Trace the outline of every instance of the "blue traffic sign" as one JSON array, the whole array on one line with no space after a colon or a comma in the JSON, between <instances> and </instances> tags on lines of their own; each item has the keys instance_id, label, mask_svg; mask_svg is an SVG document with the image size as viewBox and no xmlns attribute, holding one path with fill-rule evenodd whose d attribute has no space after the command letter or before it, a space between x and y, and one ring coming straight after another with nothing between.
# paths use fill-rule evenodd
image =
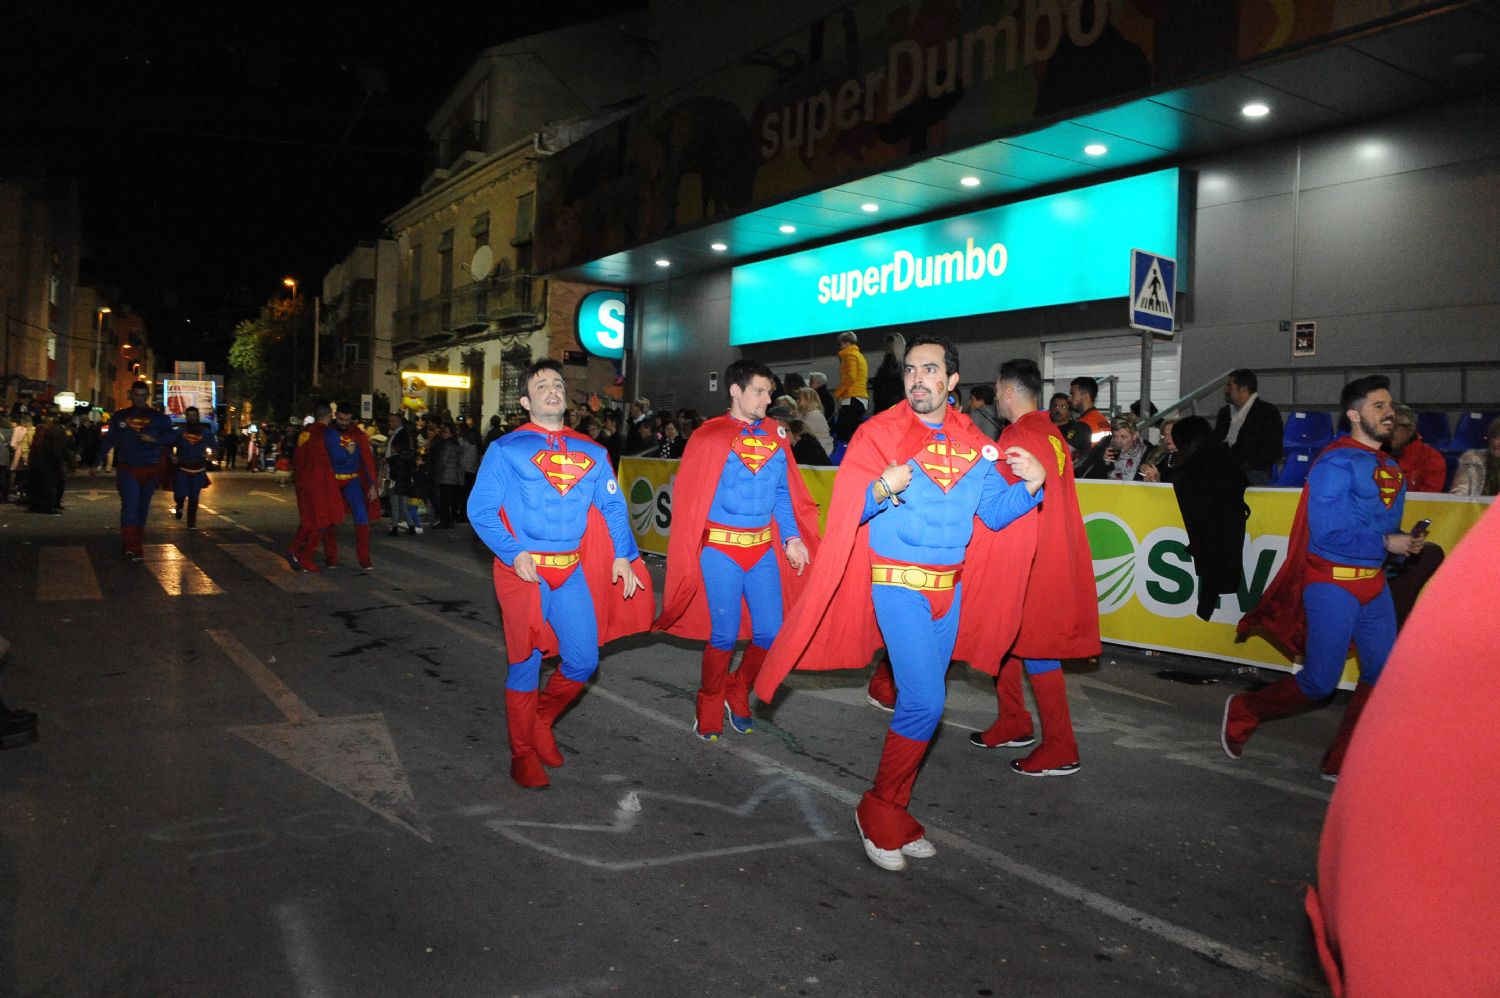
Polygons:
<instances>
[{"instance_id":1,"label":"blue traffic sign","mask_svg":"<svg viewBox=\"0 0 1500 998\"><path fill-rule=\"evenodd\" d=\"M1132 249L1131 254L1131 274L1129 308L1129 325L1133 328L1171 334L1175 328L1176 261L1172 258Z\"/></svg>"}]
</instances>

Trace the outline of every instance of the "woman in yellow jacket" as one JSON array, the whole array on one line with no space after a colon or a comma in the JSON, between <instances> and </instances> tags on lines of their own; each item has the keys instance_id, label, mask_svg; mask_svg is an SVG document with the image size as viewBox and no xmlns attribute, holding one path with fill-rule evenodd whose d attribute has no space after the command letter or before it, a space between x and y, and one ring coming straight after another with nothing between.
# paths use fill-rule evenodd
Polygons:
<instances>
[{"instance_id":1,"label":"woman in yellow jacket","mask_svg":"<svg viewBox=\"0 0 1500 998\"><path fill-rule=\"evenodd\" d=\"M848 441L868 412L868 363L859 348L856 335L851 330L838 334L840 377L834 396L838 404L838 412L836 433L839 439Z\"/></svg>"}]
</instances>

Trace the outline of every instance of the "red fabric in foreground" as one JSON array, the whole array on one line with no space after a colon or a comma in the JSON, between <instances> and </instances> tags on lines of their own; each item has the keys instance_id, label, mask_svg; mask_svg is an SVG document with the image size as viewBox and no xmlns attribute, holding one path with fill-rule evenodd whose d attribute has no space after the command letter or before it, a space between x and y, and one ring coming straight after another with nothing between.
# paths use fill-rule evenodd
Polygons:
<instances>
[{"instance_id":1,"label":"red fabric in foreground","mask_svg":"<svg viewBox=\"0 0 1500 998\"><path fill-rule=\"evenodd\" d=\"M300 435L294 453L294 484L301 526L315 530L340 524L345 517L345 504L334 478L324 436L328 432L333 432L325 424L314 422L306 426Z\"/></svg>"},{"instance_id":2,"label":"red fabric in foreground","mask_svg":"<svg viewBox=\"0 0 1500 998\"><path fill-rule=\"evenodd\" d=\"M1320 845L1318 886L1306 900L1325 970L1337 995L1376 998L1434 995L1456 998L1500 995L1500 920L1495 917L1500 891L1500 851L1495 844L1500 822L1500 732L1490 691L1495 682L1494 609L1500 602L1500 506L1495 506L1469 532L1432 579L1404 627L1354 733L1328 813Z\"/></svg>"}]
</instances>

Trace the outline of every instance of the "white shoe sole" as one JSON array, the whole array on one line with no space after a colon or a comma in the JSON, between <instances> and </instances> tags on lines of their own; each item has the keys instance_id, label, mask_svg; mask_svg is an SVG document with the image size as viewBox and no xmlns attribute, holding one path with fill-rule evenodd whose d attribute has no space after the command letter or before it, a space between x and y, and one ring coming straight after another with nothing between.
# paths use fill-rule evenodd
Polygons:
<instances>
[{"instance_id":1,"label":"white shoe sole","mask_svg":"<svg viewBox=\"0 0 1500 998\"><path fill-rule=\"evenodd\" d=\"M935 857L937 853L935 846L924 837L901 846L900 852L907 857L918 859L927 859Z\"/></svg>"},{"instance_id":2,"label":"white shoe sole","mask_svg":"<svg viewBox=\"0 0 1500 998\"><path fill-rule=\"evenodd\" d=\"M875 707L880 710L889 713L894 713L894 707L885 704L867 694L865 698L868 704Z\"/></svg>"},{"instance_id":3,"label":"white shoe sole","mask_svg":"<svg viewBox=\"0 0 1500 998\"><path fill-rule=\"evenodd\" d=\"M1019 739L1014 739L991 746L985 743L982 738L982 733L974 732L969 737L969 743L978 748L988 750L1003 748L1013 748L1028 747L1034 745L1037 740L1034 735Z\"/></svg>"},{"instance_id":4,"label":"white shoe sole","mask_svg":"<svg viewBox=\"0 0 1500 998\"><path fill-rule=\"evenodd\" d=\"M856 827L861 839L866 856L873 864L882 869L892 872L898 872L904 870L906 866L906 859L900 850L886 850L874 845L864 834L856 814L855 821Z\"/></svg>"},{"instance_id":5,"label":"white shoe sole","mask_svg":"<svg viewBox=\"0 0 1500 998\"><path fill-rule=\"evenodd\" d=\"M743 729L737 726L732 712L726 703L726 726L730 729L741 735L748 735L754 733L754 727L753 718L749 721L749 726Z\"/></svg>"},{"instance_id":6,"label":"white shoe sole","mask_svg":"<svg viewBox=\"0 0 1500 998\"><path fill-rule=\"evenodd\" d=\"M719 739L719 734L704 734L700 733L697 722L695 719L692 727L692 731L696 739L705 742L713 742Z\"/></svg>"},{"instance_id":7,"label":"white shoe sole","mask_svg":"<svg viewBox=\"0 0 1500 998\"><path fill-rule=\"evenodd\" d=\"M1233 760L1237 760L1241 757L1243 749L1239 755L1233 752L1228 742L1227 733L1227 728L1230 710L1234 695L1231 695L1226 699L1221 722L1221 746L1227 756Z\"/></svg>"},{"instance_id":8,"label":"white shoe sole","mask_svg":"<svg viewBox=\"0 0 1500 998\"><path fill-rule=\"evenodd\" d=\"M1019 764L1020 760L1014 760L1011 764L1012 771L1020 775L1031 777L1046 777L1069 776L1078 773L1081 769L1081 765L1077 763L1064 767L1045 769L1038 771L1029 771L1020 768Z\"/></svg>"}]
</instances>

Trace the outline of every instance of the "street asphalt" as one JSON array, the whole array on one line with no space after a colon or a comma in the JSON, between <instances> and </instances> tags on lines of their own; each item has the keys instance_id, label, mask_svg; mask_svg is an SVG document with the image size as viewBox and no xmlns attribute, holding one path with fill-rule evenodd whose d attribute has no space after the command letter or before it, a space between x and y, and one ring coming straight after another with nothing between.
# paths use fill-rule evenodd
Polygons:
<instances>
[{"instance_id":1,"label":"street asphalt","mask_svg":"<svg viewBox=\"0 0 1500 998\"><path fill-rule=\"evenodd\" d=\"M375 570L293 575L281 556L297 522L293 491L268 475L218 474L196 531L171 518L170 499L157 494L140 565L120 557L113 479L75 477L60 517L0 505L0 636L12 646L0 677L3 700L39 713L40 741L0 751L0 996L676 996L1266 996L1326 994L1302 906L1331 789L1315 770L1343 708L1315 712L1265 728L1239 763L1224 756L1217 734L1224 696L1266 679L1220 663L1107 647L1098 663L1068 663L1068 684L1084 766L1074 777L1033 780L1008 770L1018 750L977 750L966 736L993 720L993 684L960 665L950 671L947 718L917 780L912 807L939 853L891 874L865 860L852 811L873 774L889 717L864 703L865 672L796 673L775 704L758 706L756 732L704 744L690 734L700 649L685 641L637 636L606 648L596 681L556 728L567 761L544 791L521 791L508 778L500 633L487 553L468 527L393 538L376 525ZM339 537L346 566L354 565L352 527Z\"/></svg>"}]
</instances>

